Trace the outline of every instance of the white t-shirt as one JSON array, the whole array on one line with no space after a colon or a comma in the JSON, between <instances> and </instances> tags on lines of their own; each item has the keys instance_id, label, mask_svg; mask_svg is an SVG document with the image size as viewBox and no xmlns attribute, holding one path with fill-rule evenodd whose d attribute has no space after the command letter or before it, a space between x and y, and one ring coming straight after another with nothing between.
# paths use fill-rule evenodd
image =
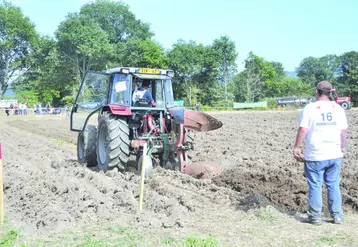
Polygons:
<instances>
[{"instance_id":1,"label":"white t-shirt","mask_svg":"<svg viewBox=\"0 0 358 247\"><path fill-rule=\"evenodd\" d=\"M304 158L308 161L321 161L343 157L343 154L341 150L341 140L340 138L341 130L348 128L345 112L341 106L332 101L319 101L306 105L300 117L299 126L308 129L305 140L305 147Z\"/></svg>"}]
</instances>

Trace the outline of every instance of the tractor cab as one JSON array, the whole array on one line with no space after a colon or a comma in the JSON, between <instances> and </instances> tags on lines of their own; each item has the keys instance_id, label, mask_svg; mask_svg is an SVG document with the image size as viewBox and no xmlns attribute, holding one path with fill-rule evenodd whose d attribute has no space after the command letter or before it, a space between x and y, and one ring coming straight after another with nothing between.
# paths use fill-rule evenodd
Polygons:
<instances>
[{"instance_id":1,"label":"tractor cab","mask_svg":"<svg viewBox=\"0 0 358 247\"><path fill-rule=\"evenodd\" d=\"M174 107L174 98L172 86L172 78L174 74L172 70L133 68L114 68L108 70L104 73L89 71L84 75L73 109L73 114L71 114L71 130L76 131L83 131L89 117L103 108L110 111L116 115L129 116L134 112L139 111L143 112L146 111L167 111L168 108ZM133 100L133 95L137 89L142 90L143 81L150 81L150 86L146 89L156 103L154 107L144 99Z\"/></svg>"}]
</instances>

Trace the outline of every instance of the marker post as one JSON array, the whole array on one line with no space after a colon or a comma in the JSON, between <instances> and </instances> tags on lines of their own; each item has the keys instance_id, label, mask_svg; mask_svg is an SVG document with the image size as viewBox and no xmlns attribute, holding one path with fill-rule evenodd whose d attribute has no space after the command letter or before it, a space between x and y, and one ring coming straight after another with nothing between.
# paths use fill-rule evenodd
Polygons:
<instances>
[{"instance_id":1,"label":"marker post","mask_svg":"<svg viewBox=\"0 0 358 247\"><path fill-rule=\"evenodd\" d=\"M0 143L0 224L2 225L4 222L4 205L3 188L3 174L2 157L2 146Z\"/></svg>"},{"instance_id":2,"label":"marker post","mask_svg":"<svg viewBox=\"0 0 358 247\"><path fill-rule=\"evenodd\" d=\"M146 142L143 146L142 162L141 167L141 172L140 189L139 206L139 208L140 212L141 212L143 208L144 192L144 188L145 172L146 162L147 148L147 144Z\"/></svg>"}]
</instances>

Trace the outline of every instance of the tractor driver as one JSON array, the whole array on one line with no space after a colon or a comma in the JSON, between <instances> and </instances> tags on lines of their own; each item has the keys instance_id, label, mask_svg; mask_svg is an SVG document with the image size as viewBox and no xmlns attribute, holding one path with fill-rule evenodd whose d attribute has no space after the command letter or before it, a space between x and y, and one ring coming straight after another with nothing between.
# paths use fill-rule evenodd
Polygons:
<instances>
[{"instance_id":1,"label":"tractor driver","mask_svg":"<svg viewBox=\"0 0 358 247\"><path fill-rule=\"evenodd\" d=\"M134 90L132 100L134 105L139 99L146 99L154 108L156 105L156 103L153 98L151 94L147 89L151 86L151 81L149 80L144 79L142 83L142 86Z\"/></svg>"}]
</instances>

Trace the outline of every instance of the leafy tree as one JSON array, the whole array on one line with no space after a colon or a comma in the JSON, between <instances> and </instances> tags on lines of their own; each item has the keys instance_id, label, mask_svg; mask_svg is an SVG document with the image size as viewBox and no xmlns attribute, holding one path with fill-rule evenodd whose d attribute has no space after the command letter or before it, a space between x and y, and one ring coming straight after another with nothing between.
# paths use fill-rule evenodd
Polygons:
<instances>
[{"instance_id":1,"label":"leafy tree","mask_svg":"<svg viewBox=\"0 0 358 247\"><path fill-rule=\"evenodd\" d=\"M18 102L23 103L24 103L29 107L31 108L33 105L39 103L38 92L34 91L21 91L17 93L17 98Z\"/></svg>"},{"instance_id":2,"label":"leafy tree","mask_svg":"<svg viewBox=\"0 0 358 247\"><path fill-rule=\"evenodd\" d=\"M206 48L204 46L193 41L186 42L182 40L178 40L173 46L171 50L167 53L168 67L174 70L175 76L173 81L175 82L173 86L176 98L186 98L187 102L192 106L193 94L193 90L197 84L196 80L199 74L202 72Z\"/></svg>"},{"instance_id":3,"label":"leafy tree","mask_svg":"<svg viewBox=\"0 0 358 247\"><path fill-rule=\"evenodd\" d=\"M106 0L99 0L83 5L80 11L80 15L88 17L95 22L99 24L102 30L106 33L111 44L123 43L133 38L140 39L150 39L153 35L148 24L136 19L135 15L130 11L128 6L122 2L117 2Z\"/></svg>"},{"instance_id":4,"label":"leafy tree","mask_svg":"<svg viewBox=\"0 0 358 247\"><path fill-rule=\"evenodd\" d=\"M61 104L62 98L68 95L72 95L72 90L78 90L78 82L75 75L76 71L74 67L60 56L58 51L57 42L47 37L41 37L35 48L35 51L32 56L34 64L30 72L25 76L23 80L18 81L14 86L16 93L19 94L22 92L29 92L33 91L38 92L37 97L40 102L50 102L51 104L56 106Z\"/></svg>"},{"instance_id":5,"label":"leafy tree","mask_svg":"<svg viewBox=\"0 0 358 247\"><path fill-rule=\"evenodd\" d=\"M7 2L2 3L4 4L0 4L0 98L1 100L11 82L16 80L27 73L31 67L32 63L28 56L33 52L33 47L37 40L37 36L34 26L27 17L25 17L19 8L14 6Z\"/></svg>"},{"instance_id":6,"label":"leafy tree","mask_svg":"<svg viewBox=\"0 0 358 247\"><path fill-rule=\"evenodd\" d=\"M282 80L285 76L285 73L284 68L282 64L283 63L277 62L269 62L270 64L273 68L276 74L275 76L275 80L278 81Z\"/></svg>"},{"instance_id":7,"label":"leafy tree","mask_svg":"<svg viewBox=\"0 0 358 247\"><path fill-rule=\"evenodd\" d=\"M217 58L218 68L219 70L217 78L220 85L223 85L224 89L224 93L225 101L229 100L228 99L228 94L227 90L229 82L236 71L236 62L237 54L235 44L228 36L223 36L218 39L214 40L212 47L213 51L214 51Z\"/></svg>"},{"instance_id":8,"label":"leafy tree","mask_svg":"<svg viewBox=\"0 0 358 247\"><path fill-rule=\"evenodd\" d=\"M149 39L142 40L140 39L134 38L129 40L125 43L117 45L117 48L115 53L118 59L115 60L120 61L119 65L122 66L129 66L127 65L133 66L155 68L166 68L166 60L163 49L160 45L153 41Z\"/></svg>"},{"instance_id":9,"label":"leafy tree","mask_svg":"<svg viewBox=\"0 0 358 247\"><path fill-rule=\"evenodd\" d=\"M235 103L236 102L244 102L246 101L247 89L245 85L245 79L244 74L245 73L241 72L235 75L234 75L229 85L231 86L234 96Z\"/></svg>"},{"instance_id":10,"label":"leafy tree","mask_svg":"<svg viewBox=\"0 0 358 247\"><path fill-rule=\"evenodd\" d=\"M339 86L339 91L351 96L352 96L352 100L355 104L358 100L358 52L354 51L349 52L345 53L340 57L341 61L340 69L342 73L338 80Z\"/></svg>"},{"instance_id":11,"label":"leafy tree","mask_svg":"<svg viewBox=\"0 0 358 247\"><path fill-rule=\"evenodd\" d=\"M283 80L272 82L269 87L273 90L275 97L294 96L314 96L312 95L314 91L312 87L311 86L307 84L302 82L302 80L298 78L285 77L281 79Z\"/></svg>"},{"instance_id":12,"label":"leafy tree","mask_svg":"<svg viewBox=\"0 0 358 247\"><path fill-rule=\"evenodd\" d=\"M243 73L244 84L246 88L246 94L245 96L246 102L253 102L259 99L259 97L262 97L262 90L265 84L264 79L263 80L261 69L257 67L257 65L253 63L249 63Z\"/></svg>"},{"instance_id":13,"label":"leafy tree","mask_svg":"<svg viewBox=\"0 0 358 247\"><path fill-rule=\"evenodd\" d=\"M109 43L107 34L101 29L100 25L90 18L85 16L81 16L76 14L73 14L68 16L67 20L61 23L56 33L58 41L60 55L64 57L62 58L72 64L76 69L77 74L80 79L82 79L86 71L92 69L101 70L105 68L107 58L112 55L112 47Z\"/></svg>"},{"instance_id":14,"label":"leafy tree","mask_svg":"<svg viewBox=\"0 0 358 247\"><path fill-rule=\"evenodd\" d=\"M217 80L219 72L219 62L217 59L217 52L211 48L213 46L206 46L204 49L204 53L202 57L202 66L199 73L198 73L193 76L193 80L197 83L197 87L201 90L198 95L198 99L201 103L205 105L212 106L218 102L216 101L225 101L225 94L217 94L217 84L218 86Z\"/></svg>"},{"instance_id":15,"label":"leafy tree","mask_svg":"<svg viewBox=\"0 0 358 247\"><path fill-rule=\"evenodd\" d=\"M330 81L335 81L335 77L339 66L339 58L335 55L328 55L318 58L310 57L304 58L297 69L298 76L303 82L308 84L313 87L316 86L319 81L327 80Z\"/></svg>"}]
</instances>

